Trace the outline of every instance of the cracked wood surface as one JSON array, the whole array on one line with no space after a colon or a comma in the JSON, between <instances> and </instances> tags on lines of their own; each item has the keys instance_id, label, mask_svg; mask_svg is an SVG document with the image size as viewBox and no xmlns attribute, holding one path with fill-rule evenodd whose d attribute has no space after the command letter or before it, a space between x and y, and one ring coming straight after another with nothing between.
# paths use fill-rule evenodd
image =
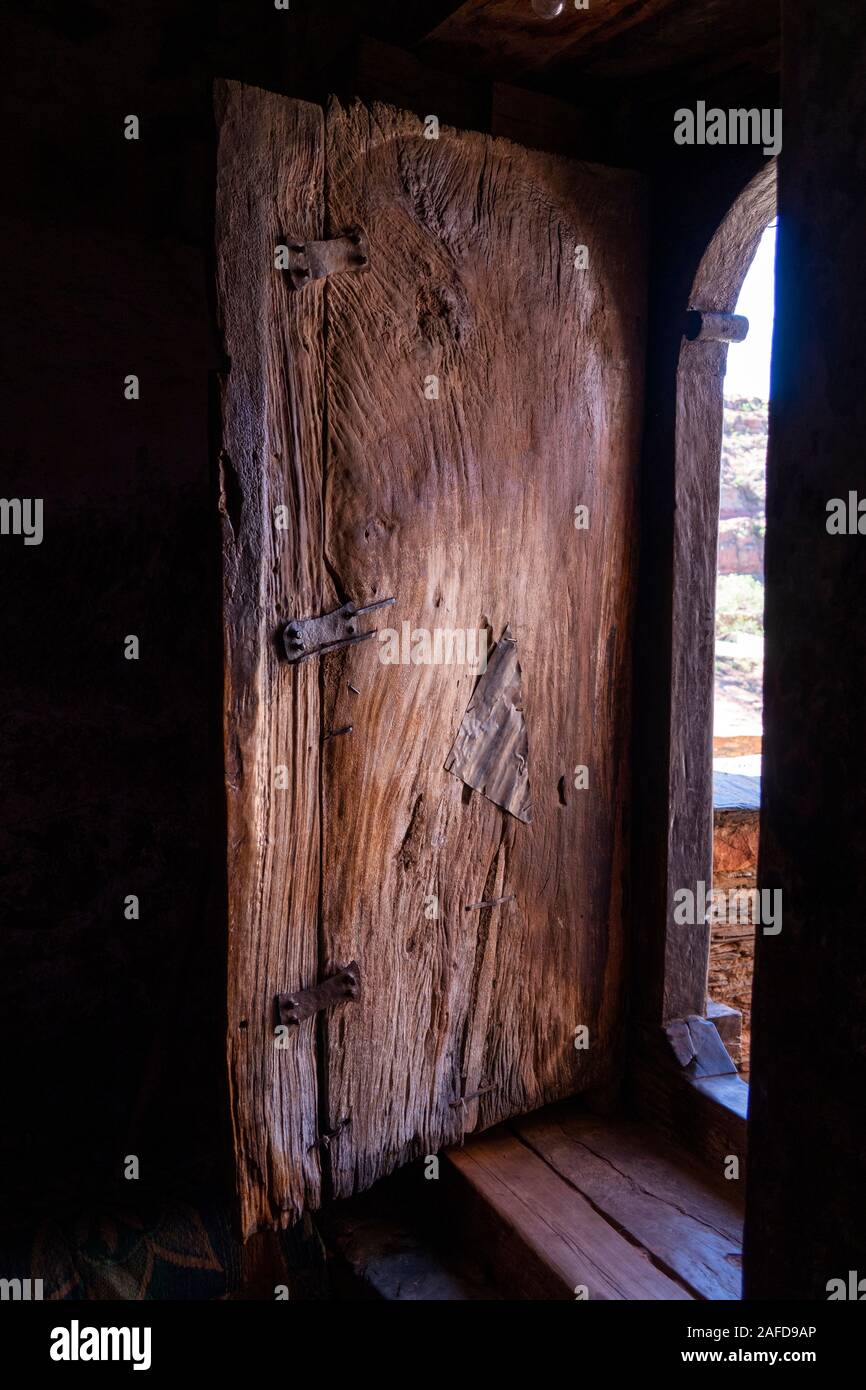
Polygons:
<instances>
[{"instance_id":1,"label":"cracked wood surface","mask_svg":"<svg viewBox=\"0 0 866 1390\"><path fill-rule=\"evenodd\" d=\"M388 622L427 630L510 626L518 644L532 763L533 822L522 824L448 774L444 766L476 681L468 665L382 665L376 641L329 657L323 667L325 728L353 725L353 735L326 743L323 754L323 971L358 959L366 1003L324 1020L328 1128L340 1130L327 1149L334 1193L341 1196L475 1129L608 1079L617 1064L623 986L624 756L627 747L634 476L641 404L643 272L642 191L637 177L522 149L508 142L443 128L439 141L425 140L418 118L384 106L331 104L327 121L328 230L364 226L371 262L365 274L328 281L326 316L327 420L324 537L336 601L397 595ZM571 790L577 763L590 766L591 793ZM591 272L574 270L574 246L588 244ZM579 1023L589 1027L589 1050L575 1051L572 1036ZM514 894L502 906L467 913L466 905ZM589 532L572 526L577 503L590 509ZM424 398L425 377L439 377L439 400ZM424 915L430 894L438 898L438 917Z\"/></svg>"},{"instance_id":2,"label":"cracked wood surface","mask_svg":"<svg viewBox=\"0 0 866 1390\"><path fill-rule=\"evenodd\" d=\"M446 1157L446 1177L456 1173L461 1229L470 1231L473 1248L483 1252L484 1263L513 1298L533 1300L573 1300L576 1296L595 1301L639 1300L688 1301L696 1295L662 1266L653 1252L623 1229L550 1163L503 1126L450 1151ZM669 1208L660 1207L662 1217Z\"/></svg>"},{"instance_id":3,"label":"cracked wood surface","mask_svg":"<svg viewBox=\"0 0 866 1390\"><path fill-rule=\"evenodd\" d=\"M294 614L322 611L323 569L321 545L321 422L323 397L322 282L294 295L274 267L274 246L288 236L307 239L320 235L323 216L324 130L321 109L236 83L217 83L216 112L219 131L216 225L218 294L225 351L231 362L222 389L223 436L221 453L224 579L225 725L229 908L227 1041L230 1102L243 1234L292 1218L320 1200L315 1019L308 1019L292 1030L287 1049L274 1049L275 995L318 982L320 708L317 665L310 661L289 669L278 657L273 633ZM289 529L276 529L276 506L288 508ZM288 768L287 787L277 788L276 768Z\"/></svg>"},{"instance_id":4,"label":"cracked wood surface","mask_svg":"<svg viewBox=\"0 0 866 1390\"><path fill-rule=\"evenodd\" d=\"M621 1119L603 1119L566 1103L516 1121L513 1127L519 1138L589 1200L594 1207L645 1248L666 1271L684 1283L695 1296L708 1299L740 1299L743 1222L742 1180L714 1178L684 1153L659 1138L649 1127Z\"/></svg>"},{"instance_id":5,"label":"cracked wood surface","mask_svg":"<svg viewBox=\"0 0 866 1390\"><path fill-rule=\"evenodd\" d=\"M609 1079L618 1065L624 976L625 760L628 738L633 509L643 366L644 235L642 186L638 178L442 127L439 141L426 141L418 118L380 105L319 108L227 82L218 89L217 289L229 367L222 397L229 913L228 1059L243 1231L293 1218L330 1191L339 1196L364 1188L396 1166L508 1117ZM476 680L470 665L384 665L377 639L293 666L278 660L276 635L288 618L396 596L379 627L512 630L519 647L532 763L533 822L525 826L461 784L444 767ZM295 292L274 265L274 244L334 237L362 226L370 255L363 273L326 278ZM355 959L361 972L361 997L293 1027L284 1049L273 1048L274 996L308 988ZM575 764L589 765L591 793L572 791ZM591 272L574 270L575 244L588 245ZM589 507L590 530L573 528L576 505ZM575 1051L574 1029L587 1025L591 1047ZM429 374L440 378L439 400L424 398ZM275 507L284 506L289 529L275 526Z\"/></svg>"}]
</instances>

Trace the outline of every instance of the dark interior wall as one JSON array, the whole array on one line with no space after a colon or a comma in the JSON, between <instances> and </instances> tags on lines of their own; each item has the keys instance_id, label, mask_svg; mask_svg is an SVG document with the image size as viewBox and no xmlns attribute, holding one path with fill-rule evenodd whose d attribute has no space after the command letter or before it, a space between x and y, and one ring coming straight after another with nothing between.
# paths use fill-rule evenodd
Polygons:
<instances>
[{"instance_id":1,"label":"dark interior wall","mask_svg":"<svg viewBox=\"0 0 866 1390\"><path fill-rule=\"evenodd\" d=\"M776 314L767 486L764 738L759 886L782 889L783 929L775 938L758 935L753 1007L752 1080L745 1266L745 1296L826 1299L828 1280L866 1276L866 914L864 910L866 791L862 766L866 641L862 604L866 586L866 535L828 535L826 507L830 499L866 494L866 377L861 339L866 306L863 259L866 218L866 72L862 44L866 15L862 0L829 7L816 0L791 0L783 12L785 144L780 158Z\"/></svg>"},{"instance_id":2,"label":"dark interior wall","mask_svg":"<svg viewBox=\"0 0 866 1390\"><path fill-rule=\"evenodd\" d=\"M7 1040L3 1080L2 1181L5 1220L71 1195L83 1198L121 1175L125 1153L139 1153L143 1185L173 1180L191 1163L199 1125L216 1130L220 935L209 901L218 876L213 683L219 671L213 612L219 591L209 490L208 368L216 365L206 298L208 99L203 75L176 47L181 6L72 4L20 5L7 27L3 120L11 148L4 184L6 342L11 351L4 399L3 496L44 498L44 541L37 548L3 537L3 644L7 699L2 740L2 1008ZM161 1126L134 1122L157 1040L171 1044L175 1085L161 1092ZM139 114L143 136L138 143L123 139L123 117ZM140 375L141 400L124 400L124 376ZM127 634L140 637L140 661L123 659ZM126 895L140 896L140 920L124 919ZM194 946L199 970L177 983Z\"/></svg>"},{"instance_id":3,"label":"dark interior wall","mask_svg":"<svg viewBox=\"0 0 866 1390\"><path fill-rule=\"evenodd\" d=\"M4 535L2 644L6 683L0 775L3 790L0 1000L6 1035L0 1147L0 1220L25 1219L34 1208L101 1190L121 1175L124 1154L139 1154L142 1186L164 1190L221 1174L224 950L220 697L221 651L217 500L209 443L209 392L219 361L209 303L213 160L212 73L226 71L278 83L295 22L265 6L48 0L17 4L4 22L3 93L7 156L2 269L6 362L2 446L3 497L44 498L44 540L38 547ZM141 140L124 140L124 116L140 116ZM139 375L141 400L124 400L124 376ZM123 901L131 893L140 898L140 920L126 920ZM140 638L140 660L123 659L127 634Z\"/></svg>"}]
</instances>

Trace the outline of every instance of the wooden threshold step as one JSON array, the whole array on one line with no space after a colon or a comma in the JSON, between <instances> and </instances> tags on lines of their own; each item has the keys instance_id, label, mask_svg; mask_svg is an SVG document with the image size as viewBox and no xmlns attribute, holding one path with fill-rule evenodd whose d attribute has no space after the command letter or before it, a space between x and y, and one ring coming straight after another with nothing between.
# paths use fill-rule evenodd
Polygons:
<instances>
[{"instance_id":1,"label":"wooden threshold step","mask_svg":"<svg viewBox=\"0 0 866 1390\"><path fill-rule=\"evenodd\" d=\"M588 1298L592 1300L691 1300L697 1295L655 1265L646 1250L629 1239L596 1210L592 1202L510 1129L498 1127L447 1153L452 1195L462 1226L462 1237L496 1277L507 1297L532 1300Z\"/></svg>"},{"instance_id":2,"label":"wooden threshold step","mask_svg":"<svg viewBox=\"0 0 866 1390\"><path fill-rule=\"evenodd\" d=\"M511 1127L522 1141L611 1222L652 1256L654 1262L697 1297L712 1300L733 1300L741 1298L743 1207L740 1181L718 1178L649 1126L626 1118L601 1118L568 1101L514 1121Z\"/></svg>"}]
</instances>

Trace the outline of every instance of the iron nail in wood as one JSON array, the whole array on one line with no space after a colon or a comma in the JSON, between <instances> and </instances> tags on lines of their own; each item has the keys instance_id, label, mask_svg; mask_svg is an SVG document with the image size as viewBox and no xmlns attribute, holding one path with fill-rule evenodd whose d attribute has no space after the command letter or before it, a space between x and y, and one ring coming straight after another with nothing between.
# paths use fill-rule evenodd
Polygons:
<instances>
[{"instance_id":1,"label":"iron nail in wood","mask_svg":"<svg viewBox=\"0 0 866 1390\"><path fill-rule=\"evenodd\" d=\"M475 1099L482 1095L493 1091L500 1088L492 1084L484 1086L473 1092L460 1097L456 1100L450 1103L451 1108L456 1108L459 1106L463 1106L470 1101Z\"/></svg>"}]
</instances>

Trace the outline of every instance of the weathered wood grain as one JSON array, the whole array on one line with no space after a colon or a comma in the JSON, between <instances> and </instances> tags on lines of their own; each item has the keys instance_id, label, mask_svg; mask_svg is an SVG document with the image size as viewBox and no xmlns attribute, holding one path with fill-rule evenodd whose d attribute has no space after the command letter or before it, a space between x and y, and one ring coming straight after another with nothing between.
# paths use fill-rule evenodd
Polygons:
<instances>
[{"instance_id":1,"label":"weathered wood grain","mask_svg":"<svg viewBox=\"0 0 866 1390\"><path fill-rule=\"evenodd\" d=\"M293 295L274 266L275 245L289 237L312 238L323 230L324 118L319 108L230 82L219 84L215 98L219 131L216 222L218 296L228 367L222 394L225 680L225 750L228 827L228 1065L241 1223L244 1233L291 1218L320 1198L314 1019L290 1030L286 1049L274 1049L274 997L316 983L319 891L319 784L320 708L316 663L289 668L279 662L273 634L293 615L320 611L323 594L321 531L321 439L323 403L322 286ZM287 529L278 529L276 507L286 507ZM287 786L278 788L277 767L287 767Z\"/></svg>"},{"instance_id":2,"label":"weathered wood grain","mask_svg":"<svg viewBox=\"0 0 866 1390\"><path fill-rule=\"evenodd\" d=\"M545 1160L502 1127L447 1153L447 1163L464 1182L468 1224L480 1233L485 1251L494 1250L498 1277L526 1299L574 1299L577 1286L586 1288L589 1300L689 1300L695 1295L653 1263L647 1251L625 1236L594 1209L592 1203Z\"/></svg>"},{"instance_id":3,"label":"weathered wood grain","mask_svg":"<svg viewBox=\"0 0 866 1390\"><path fill-rule=\"evenodd\" d=\"M743 1216L742 1203L735 1200L740 1185L732 1181L727 1192L717 1178L715 1182L684 1154L659 1140L647 1127L623 1120L603 1120L566 1103L514 1122L515 1130L525 1142L618 1227L647 1249L661 1266L685 1283L696 1297L711 1299L736 1299L740 1297Z\"/></svg>"},{"instance_id":4,"label":"weathered wood grain","mask_svg":"<svg viewBox=\"0 0 866 1390\"><path fill-rule=\"evenodd\" d=\"M632 1108L637 1114L674 1143L693 1153L718 1178L723 1179L730 1156L739 1159L739 1183L745 1180L747 1151L747 1114L749 1102L749 1086L736 1075L696 1078L691 1076L678 1064L662 1031L643 1030L639 1033L630 1078Z\"/></svg>"},{"instance_id":5,"label":"weathered wood grain","mask_svg":"<svg viewBox=\"0 0 866 1390\"><path fill-rule=\"evenodd\" d=\"M351 735L326 742L323 757L323 973L357 958L365 1002L326 1022L329 1162L337 1196L367 1185L398 1164L506 1117L610 1078L621 1034L624 937L622 893L632 574L633 486L642 383L643 226L638 178L442 128L440 140L425 140L419 118L382 106L333 104L327 120L328 232L359 224L367 233L371 264L363 275L330 279L327 288L327 456L324 529L326 559L338 601L397 596L387 622L431 630L510 626L518 643L532 765L533 823L521 825L443 769L475 682L467 665L383 665L374 641L324 659L324 728L354 727ZM515 901L467 914L465 905L512 894ZM589 1050L575 1051L572 1034L580 1023L589 1027ZM590 790L574 790L575 765L590 766ZM574 270L574 247L588 245L590 270ZM577 504L590 507L589 531L572 525ZM425 377L439 377L439 400L424 398ZM438 917L424 915L431 894L438 899Z\"/></svg>"},{"instance_id":6,"label":"weathered wood grain","mask_svg":"<svg viewBox=\"0 0 866 1390\"><path fill-rule=\"evenodd\" d=\"M321 112L228 83L219 93L218 286L229 369L223 399L226 657L226 754L229 830L229 1067L243 1230L288 1218L321 1199L319 1132L328 1134L330 1187L340 1196L472 1129L611 1078L622 1038L624 757L628 724L633 488L642 370L643 231L637 178L522 150L505 142L443 130L439 141L426 141L418 118L380 106L332 107L328 120L326 208ZM513 630L521 651L524 705L533 760L534 824L524 827L447 775L444 764L475 682L470 664L384 665L376 640L293 667L278 662L276 635L288 618L393 595L395 627ZM337 275L293 293L272 265L275 243L340 235L353 225L364 228L371 262L362 275ZM273 996L309 987L357 958L363 987L355 1004L321 1018L318 1058L312 1019L291 1030L284 1049L273 1048ZM575 764L590 766L590 790L572 790ZM576 244L589 246L590 271L574 269ZM590 508L588 532L571 524L578 503ZM590 1048L574 1050L577 1025L589 1028ZM440 398L426 399L424 379L436 373ZM317 1124L317 1062L326 1112ZM502 898L508 901L468 913L467 905Z\"/></svg>"}]
</instances>

